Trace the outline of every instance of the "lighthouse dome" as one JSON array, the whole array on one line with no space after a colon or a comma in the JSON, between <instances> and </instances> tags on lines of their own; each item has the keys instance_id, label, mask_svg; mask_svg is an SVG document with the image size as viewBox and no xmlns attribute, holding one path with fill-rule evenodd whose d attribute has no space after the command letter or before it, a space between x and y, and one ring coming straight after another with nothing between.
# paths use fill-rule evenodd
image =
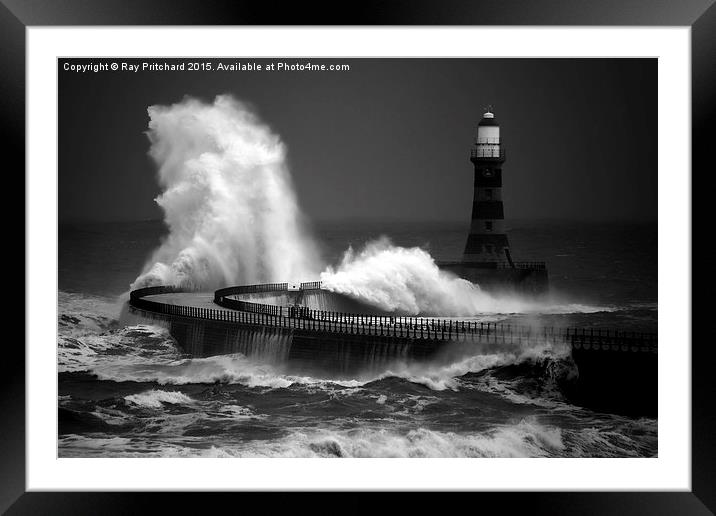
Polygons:
<instances>
[{"instance_id":1,"label":"lighthouse dome","mask_svg":"<svg viewBox=\"0 0 716 516\"><path fill-rule=\"evenodd\" d=\"M478 125L479 126L497 126L499 125L495 117L494 113L492 113L490 109L484 113L482 118Z\"/></svg>"},{"instance_id":2,"label":"lighthouse dome","mask_svg":"<svg viewBox=\"0 0 716 516\"><path fill-rule=\"evenodd\" d=\"M478 124L477 129L476 145L480 146L479 152L482 157L491 157L500 155L500 128L490 105L488 106L483 114L482 118Z\"/></svg>"}]
</instances>

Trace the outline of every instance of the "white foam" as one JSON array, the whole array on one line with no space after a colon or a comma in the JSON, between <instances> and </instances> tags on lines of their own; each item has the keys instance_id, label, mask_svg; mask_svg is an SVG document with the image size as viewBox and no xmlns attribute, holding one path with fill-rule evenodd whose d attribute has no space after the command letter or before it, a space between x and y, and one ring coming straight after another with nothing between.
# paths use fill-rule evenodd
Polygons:
<instances>
[{"instance_id":1,"label":"white foam","mask_svg":"<svg viewBox=\"0 0 716 516\"><path fill-rule=\"evenodd\" d=\"M408 315L431 315L461 317L485 314L552 314L587 313L611 310L610 308L573 303L561 303L552 299L535 300L512 294L488 294L477 285L439 268L430 254L419 247L407 248L394 246L386 236L367 243L358 254L352 248L348 249L337 267L329 267L319 275L324 289L346 295L385 311Z\"/></svg>"},{"instance_id":2,"label":"white foam","mask_svg":"<svg viewBox=\"0 0 716 516\"><path fill-rule=\"evenodd\" d=\"M461 384L458 378L468 373L473 373L496 367L528 361L534 362L546 358L564 358L569 356L570 350L568 345L546 342L533 345L522 344L522 347L514 347L508 350L488 353L476 352L447 364L421 363L395 363L386 371L375 378L399 377L414 383L422 384L433 390L439 391L448 389L453 390L459 390Z\"/></svg>"},{"instance_id":3,"label":"white foam","mask_svg":"<svg viewBox=\"0 0 716 516\"><path fill-rule=\"evenodd\" d=\"M141 393L125 396L124 399L136 405L144 407L159 408L165 403L170 404L188 404L193 402L192 398L178 391L168 391L152 389Z\"/></svg>"},{"instance_id":4,"label":"white foam","mask_svg":"<svg viewBox=\"0 0 716 516\"><path fill-rule=\"evenodd\" d=\"M58 291L58 328L61 335L78 336L105 331L115 325L121 311L122 303L119 299Z\"/></svg>"},{"instance_id":5,"label":"white foam","mask_svg":"<svg viewBox=\"0 0 716 516\"><path fill-rule=\"evenodd\" d=\"M210 448L198 447L196 440L188 439L184 446L175 442L167 443L157 439L150 441L137 438L131 440L115 438L101 439L92 437L66 436L61 439L60 451L63 456L99 455L106 456L147 456L262 457L513 457L561 456L565 450L561 430L540 424L533 419L524 419L512 424L502 425L490 430L474 433L456 433L420 428L409 430L378 428L356 428L347 430L310 428L294 429L286 436L272 440L261 440L238 443L214 444Z\"/></svg>"},{"instance_id":6,"label":"white foam","mask_svg":"<svg viewBox=\"0 0 716 516\"><path fill-rule=\"evenodd\" d=\"M239 353L199 358L182 358L165 329L145 326L123 328L113 334L66 341L73 347L61 348L60 371L87 371L102 380L118 381L155 382L162 385L209 384L217 383L240 384L248 387L283 388L294 386L326 390L361 388L368 383L391 377L399 377L411 382L424 385L433 390L459 389L461 385L458 378L466 374L505 365L551 358L561 358L569 355L569 346L545 342L535 345L512 345L502 350L481 351L479 347L449 363L411 363L397 360L388 364L384 369L352 377L339 374L334 376L326 375L319 377L291 374L291 362L267 364ZM146 349L136 342L137 336L147 340ZM131 332L132 338L127 339L127 332Z\"/></svg>"},{"instance_id":7,"label":"white foam","mask_svg":"<svg viewBox=\"0 0 716 516\"><path fill-rule=\"evenodd\" d=\"M147 109L150 117L148 136L151 142L150 154L157 163L159 183L163 191L156 201L163 211L170 233L134 283L133 288L151 285L178 285L210 289L248 283L301 280L314 277L321 268L313 241L307 236L286 164L286 149L280 138L245 105L226 95L220 95L210 104L189 97L171 106L152 106Z\"/></svg>"},{"instance_id":8,"label":"white foam","mask_svg":"<svg viewBox=\"0 0 716 516\"><path fill-rule=\"evenodd\" d=\"M148 325L137 325L118 329L99 334L84 331L80 334L72 333L68 335L58 335L58 372L70 372L89 371L105 367L110 369L117 366L140 363L144 364L152 361L159 362L176 359L179 354L175 341L164 328Z\"/></svg>"},{"instance_id":9,"label":"white foam","mask_svg":"<svg viewBox=\"0 0 716 516\"><path fill-rule=\"evenodd\" d=\"M338 380L315 378L308 376L285 375L275 366L253 362L241 354L229 354L202 358L132 363L102 364L90 370L102 380L148 382L154 382L164 385L179 385L197 383L215 383L240 384L251 387L286 388L294 384L305 385L338 385L344 387L356 387L362 384L356 380Z\"/></svg>"}]
</instances>

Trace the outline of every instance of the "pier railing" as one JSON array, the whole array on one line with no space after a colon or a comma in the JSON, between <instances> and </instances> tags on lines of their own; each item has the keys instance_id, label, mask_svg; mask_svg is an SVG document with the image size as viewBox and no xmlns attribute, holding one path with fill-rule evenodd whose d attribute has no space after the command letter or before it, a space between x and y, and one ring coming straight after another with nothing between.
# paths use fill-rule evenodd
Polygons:
<instances>
[{"instance_id":1,"label":"pier railing","mask_svg":"<svg viewBox=\"0 0 716 516\"><path fill-rule=\"evenodd\" d=\"M217 309L171 304L145 299L146 296L182 292L176 287L151 287L130 292L130 303L133 307L164 315L193 318L239 324L346 334L413 339L446 340L473 340L508 343L531 342L536 340L570 344L577 349L606 349L656 352L657 348L657 335L652 333L633 332L595 328L532 327L499 323L420 317L365 315L309 309L304 306L280 306L242 301L229 297L237 294L256 292L281 292L288 289L288 283L228 287L215 292L215 302L225 308Z\"/></svg>"},{"instance_id":2,"label":"pier railing","mask_svg":"<svg viewBox=\"0 0 716 516\"><path fill-rule=\"evenodd\" d=\"M255 293L283 292L288 291L288 283L270 283L266 284L246 285L223 288L214 292L214 302L219 303L222 298L226 298L237 295Z\"/></svg>"},{"instance_id":3,"label":"pier railing","mask_svg":"<svg viewBox=\"0 0 716 516\"><path fill-rule=\"evenodd\" d=\"M130 300L138 300L144 297L151 295L157 295L162 294L182 292L186 292L188 290L172 286L153 286L151 287L147 287L134 290L130 292Z\"/></svg>"},{"instance_id":4,"label":"pier railing","mask_svg":"<svg viewBox=\"0 0 716 516\"><path fill-rule=\"evenodd\" d=\"M171 293L186 292L187 290L176 287L168 286L155 286L137 289L130 292L130 305L145 310L163 313L164 307L173 305L167 305L167 304L145 299L146 296L165 294Z\"/></svg>"}]
</instances>

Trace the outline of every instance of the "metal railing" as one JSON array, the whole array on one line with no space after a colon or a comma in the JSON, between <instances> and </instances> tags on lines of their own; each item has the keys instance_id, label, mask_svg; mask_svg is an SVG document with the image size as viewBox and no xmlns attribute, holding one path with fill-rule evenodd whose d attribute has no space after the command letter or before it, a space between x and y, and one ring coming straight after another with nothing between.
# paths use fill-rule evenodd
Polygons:
<instances>
[{"instance_id":1,"label":"metal railing","mask_svg":"<svg viewBox=\"0 0 716 516\"><path fill-rule=\"evenodd\" d=\"M498 262L498 268L503 269L512 269L510 268L529 270L546 270L546 263L538 261L519 261L511 263L513 264L511 266L509 262Z\"/></svg>"},{"instance_id":2,"label":"metal railing","mask_svg":"<svg viewBox=\"0 0 716 516\"><path fill-rule=\"evenodd\" d=\"M497 148L478 148L472 147L470 154L470 158L500 159L505 158L505 149L503 148L495 149Z\"/></svg>"},{"instance_id":3,"label":"metal railing","mask_svg":"<svg viewBox=\"0 0 716 516\"><path fill-rule=\"evenodd\" d=\"M630 332L616 330L548 327L538 328L510 324L418 317L366 315L310 309L304 306L282 306L248 302L227 297L237 293L256 292L283 292L288 288L286 283L278 284L242 286L222 289L215 292L215 302L228 310L168 304L146 299L146 296L184 291L174 287L151 287L134 291L130 295L130 305L139 309L170 316L194 318L238 324L345 334L350 335L365 335L406 339L453 340L473 340L508 343L532 342L536 340L571 344L574 349L592 349L657 352L657 335L652 333Z\"/></svg>"},{"instance_id":4,"label":"metal railing","mask_svg":"<svg viewBox=\"0 0 716 516\"><path fill-rule=\"evenodd\" d=\"M147 296L171 293L176 293L187 292L190 290L171 286L154 286L152 287L146 287L134 290L130 292L130 301L140 300L142 298Z\"/></svg>"},{"instance_id":5,"label":"metal railing","mask_svg":"<svg viewBox=\"0 0 716 516\"><path fill-rule=\"evenodd\" d=\"M217 290L214 294L214 302L219 303L219 299L234 295L257 293L280 292L288 291L288 283L271 283L267 284L263 284L249 285L229 287Z\"/></svg>"},{"instance_id":6,"label":"metal railing","mask_svg":"<svg viewBox=\"0 0 716 516\"><path fill-rule=\"evenodd\" d=\"M516 269L531 270L547 270L546 262L540 261L519 261L513 262L513 265L506 261L496 262L480 262L476 263L472 262L454 261L437 261L437 265L441 267L470 266L480 268Z\"/></svg>"}]
</instances>

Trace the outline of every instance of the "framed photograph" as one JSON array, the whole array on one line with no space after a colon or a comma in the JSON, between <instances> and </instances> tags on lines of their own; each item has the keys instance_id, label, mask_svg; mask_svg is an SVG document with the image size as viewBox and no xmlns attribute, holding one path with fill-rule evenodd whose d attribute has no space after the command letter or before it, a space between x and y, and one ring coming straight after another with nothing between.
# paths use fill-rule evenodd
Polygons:
<instances>
[{"instance_id":1,"label":"framed photograph","mask_svg":"<svg viewBox=\"0 0 716 516\"><path fill-rule=\"evenodd\" d=\"M352 19L313 18L313 9L272 10L258 5L156 4L136 10L121 2L65 3L5 1L2 12L4 117L9 151L26 171L26 348L9 350L4 401L2 460L6 481L0 501L10 514L136 512L145 504L113 491L437 491L478 493L497 503L516 492L532 512L642 514L709 513L716 505L711 485L714 474L711 348L691 343L691 180L694 167L708 168L713 106L716 11L709 1L657 7L636 0L628 6L547 4L387 4L361 8Z\"/></svg>"}]
</instances>

